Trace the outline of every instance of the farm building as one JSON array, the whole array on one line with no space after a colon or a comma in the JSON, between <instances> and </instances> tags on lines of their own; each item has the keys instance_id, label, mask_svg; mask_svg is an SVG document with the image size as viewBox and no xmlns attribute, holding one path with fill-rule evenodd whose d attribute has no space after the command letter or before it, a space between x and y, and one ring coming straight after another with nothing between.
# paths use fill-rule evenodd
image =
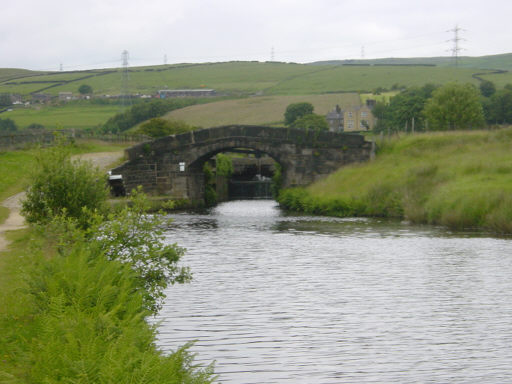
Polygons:
<instances>
[{"instance_id":1,"label":"farm building","mask_svg":"<svg viewBox=\"0 0 512 384\"><path fill-rule=\"evenodd\" d=\"M158 97L162 99L165 98L192 97L207 97L216 95L216 91L212 89L168 89L164 90L158 90Z\"/></svg>"}]
</instances>

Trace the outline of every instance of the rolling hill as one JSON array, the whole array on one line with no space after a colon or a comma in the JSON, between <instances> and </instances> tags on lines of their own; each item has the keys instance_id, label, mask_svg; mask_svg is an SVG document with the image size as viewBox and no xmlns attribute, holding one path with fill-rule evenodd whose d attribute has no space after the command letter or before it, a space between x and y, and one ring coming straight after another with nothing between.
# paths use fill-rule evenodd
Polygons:
<instances>
[{"instance_id":1,"label":"rolling hill","mask_svg":"<svg viewBox=\"0 0 512 384\"><path fill-rule=\"evenodd\" d=\"M312 101L318 113L325 113L336 104L345 105L346 100L356 97L355 93L367 93L376 90L396 90L404 87L421 86L426 83L443 84L452 81L467 82L477 85L483 79L493 81L499 89L512 82L512 54L477 57L463 57L459 68L450 66L450 57L432 58L389 59L357 61L339 61L305 64L274 62L230 62L164 65L128 68L128 92L132 94L145 94L154 95L159 89L184 89L207 88L215 89L222 98L213 103L196 106L173 112L168 118L182 119L194 125L209 126L231 123L250 124L275 124L282 120L282 114L287 104L295 101ZM95 96L119 95L122 87L122 69L118 68L65 72L39 72L20 69L0 69L0 93L17 94L28 100L35 93L44 93L55 96L62 92L72 92L78 95L78 87L83 84L91 85ZM11 117L22 128L35 122L51 128L58 126L80 128L98 126L118 111L119 107L94 105L85 101L73 105L47 106L43 105L29 108L21 108L0 114L1 118ZM343 93L353 93L344 98Z\"/></svg>"},{"instance_id":2,"label":"rolling hill","mask_svg":"<svg viewBox=\"0 0 512 384\"><path fill-rule=\"evenodd\" d=\"M443 67L454 67L454 57L444 56L446 57L430 57L408 58L386 58L378 59L356 60L337 60L323 61L311 63L313 65L433 65ZM463 68L482 69L507 70L512 70L512 53L491 55L476 57L463 56L459 57L459 67Z\"/></svg>"},{"instance_id":3,"label":"rolling hill","mask_svg":"<svg viewBox=\"0 0 512 384\"><path fill-rule=\"evenodd\" d=\"M493 81L499 86L512 82L512 77L509 72L493 73L497 70L507 71L512 68L512 54L465 58L463 56L459 69L449 65L451 58L382 59L359 61L335 61L307 64L282 63L278 62L232 62L165 65L149 67L137 67L129 68L128 79L128 91L133 94L153 94L160 89L193 88L212 88L225 95L235 96L255 94L284 95L319 94L333 92L349 92L370 91L377 88L389 88L395 85L406 86L421 85L427 82L442 84L448 81L456 81L478 83L478 79L474 78L474 74ZM111 69L65 72L36 72L13 69L0 69L0 93L16 93L24 95L41 92L56 95L60 92L77 92L79 85L86 83L92 87L96 95L116 95L120 93L122 80L122 68Z\"/></svg>"}]
</instances>

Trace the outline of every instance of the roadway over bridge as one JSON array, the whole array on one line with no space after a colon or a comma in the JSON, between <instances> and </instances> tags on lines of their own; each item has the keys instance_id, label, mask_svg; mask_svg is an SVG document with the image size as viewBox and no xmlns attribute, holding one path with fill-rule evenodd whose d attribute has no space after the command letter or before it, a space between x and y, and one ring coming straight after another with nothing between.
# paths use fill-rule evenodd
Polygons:
<instances>
[{"instance_id":1,"label":"roadway over bridge","mask_svg":"<svg viewBox=\"0 0 512 384\"><path fill-rule=\"evenodd\" d=\"M141 184L146 193L188 199L198 202L204 198L204 175L202 170L205 162L217 154L235 149L249 149L267 154L282 166L282 187L304 186L324 177L345 165L369 160L374 155L374 144L365 140L360 134L306 131L297 129L256 126L232 125L193 131L182 134L170 136L139 144L126 150L128 161L111 171L113 175L122 175L127 192Z\"/></svg>"}]
</instances>

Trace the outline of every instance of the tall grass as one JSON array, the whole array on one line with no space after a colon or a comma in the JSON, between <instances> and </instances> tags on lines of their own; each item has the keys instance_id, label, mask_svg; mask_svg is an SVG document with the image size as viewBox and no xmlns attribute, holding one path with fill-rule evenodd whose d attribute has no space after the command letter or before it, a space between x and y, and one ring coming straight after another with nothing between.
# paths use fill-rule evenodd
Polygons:
<instances>
[{"instance_id":1,"label":"tall grass","mask_svg":"<svg viewBox=\"0 0 512 384\"><path fill-rule=\"evenodd\" d=\"M340 216L375 216L404 218L413 222L439 224L455 229L480 228L499 233L512 233L512 127L493 131L432 133L406 136L379 143L380 150L375 160L365 164L352 165L341 169L327 178L304 189L283 190L278 200L282 206L294 210Z\"/></svg>"}]
</instances>

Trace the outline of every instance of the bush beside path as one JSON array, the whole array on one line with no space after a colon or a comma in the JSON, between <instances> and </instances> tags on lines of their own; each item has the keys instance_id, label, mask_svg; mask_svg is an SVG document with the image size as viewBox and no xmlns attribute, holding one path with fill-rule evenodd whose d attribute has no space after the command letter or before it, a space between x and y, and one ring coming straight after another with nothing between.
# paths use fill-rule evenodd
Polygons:
<instances>
[{"instance_id":1,"label":"bush beside path","mask_svg":"<svg viewBox=\"0 0 512 384\"><path fill-rule=\"evenodd\" d=\"M6 232L25 228L25 221L20 212L21 210L21 202L25 196L25 192L21 192L8 198L0 203L1 206L6 208L9 210L9 214L5 222L0 224L0 253L8 247L9 243L5 236ZM73 158L91 162L92 165L106 171L108 169L114 164L120 161L123 156L123 151L115 151L113 152L106 152L88 153L74 156Z\"/></svg>"}]
</instances>

